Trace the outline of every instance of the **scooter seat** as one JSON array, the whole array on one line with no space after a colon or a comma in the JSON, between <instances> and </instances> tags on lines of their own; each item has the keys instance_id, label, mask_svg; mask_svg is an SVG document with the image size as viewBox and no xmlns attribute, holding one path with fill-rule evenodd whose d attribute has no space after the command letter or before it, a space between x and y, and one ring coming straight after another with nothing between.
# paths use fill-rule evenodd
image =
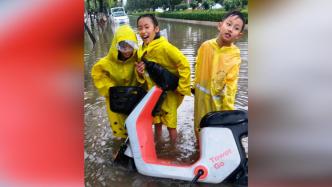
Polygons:
<instances>
[{"instance_id":1,"label":"scooter seat","mask_svg":"<svg viewBox=\"0 0 332 187\"><path fill-rule=\"evenodd\" d=\"M245 123L249 122L248 121L247 111L236 110L232 110L230 111L221 111L211 112L205 115L202 119L200 123L200 127L202 128L207 127L226 127L233 126Z\"/></svg>"}]
</instances>

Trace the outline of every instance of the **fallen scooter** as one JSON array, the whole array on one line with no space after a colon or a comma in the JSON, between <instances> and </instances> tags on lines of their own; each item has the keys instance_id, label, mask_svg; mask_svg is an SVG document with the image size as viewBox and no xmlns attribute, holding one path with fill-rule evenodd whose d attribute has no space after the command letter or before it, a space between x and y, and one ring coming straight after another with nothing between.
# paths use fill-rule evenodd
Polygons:
<instances>
[{"instance_id":1,"label":"fallen scooter","mask_svg":"<svg viewBox=\"0 0 332 187\"><path fill-rule=\"evenodd\" d=\"M155 85L143 98L129 115L126 120L125 124L128 134L128 138L125 145L127 145L122 147L118 157L124 156L130 158L130 162L133 163L138 172L144 175L163 178L177 179L182 180L196 182L215 183L228 182L242 184L247 184L248 176L248 170L246 154L243 146L241 142L242 138L248 135L248 123L247 112L238 110L231 111L213 112L206 114L202 119L200 123L201 130L200 133L200 157L196 162L190 165L185 165L173 164L171 160L159 159L156 154L153 131L152 132L153 115L160 104L160 100L166 91Z\"/></svg>"},{"instance_id":2,"label":"fallen scooter","mask_svg":"<svg viewBox=\"0 0 332 187\"><path fill-rule=\"evenodd\" d=\"M196 181L210 183L219 183L224 181L235 182L245 184L247 181L247 163L246 154L241 143L241 138L247 135L247 127L248 121L246 112L237 110L233 111L215 112L209 113L201 120L200 145L200 159L191 165L182 165L174 164L169 160L159 159L156 153L152 125L153 119L152 112L158 100L162 93L162 89L155 86L144 97L130 114L125 123L127 129L129 142L124 154L133 159L138 172L145 175L156 177L176 179L188 181Z\"/></svg>"}]
</instances>

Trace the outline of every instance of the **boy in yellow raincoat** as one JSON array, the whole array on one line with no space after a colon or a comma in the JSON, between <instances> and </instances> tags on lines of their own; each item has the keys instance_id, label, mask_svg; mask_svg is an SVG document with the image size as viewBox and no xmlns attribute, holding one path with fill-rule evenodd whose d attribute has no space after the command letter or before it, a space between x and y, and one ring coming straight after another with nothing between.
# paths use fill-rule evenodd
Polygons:
<instances>
[{"instance_id":1,"label":"boy in yellow raincoat","mask_svg":"<svg viewBox=\"0 0 332 187\"><path fill-rule=\"evenodd\" d=\"M135 63L137 59L137 54L136 52L138 48L136 35L129 25L123 25L117 29L112 42L111 47L107 56L101 59L93 66L92 71L92 75L94 83L100 94L106 98L107 109L110 125L113 131L113 133L116 137L125 138L127 137L127 133L124 127L124 122L127 116L126 114L116 113L110 110L109 97L108 91L110 87L117 86L134 86L138 85L135 70Z\"/></svg>"},{"instance_id":2,"label":"boy in yellow raincoat","mask_svg":"<svg viewBox=\"0 0 332 187\"><path fill-rule=\"evenodd\" d=\"M190 68L189 63L185 56L174 46L167 41L164 37L160 36L158 23L154 15L150 14L146 14L139 17L137 20L138 31L143 41L143 45L138 49L138 59L140 60L144 58L149 61L152 61L160 65L178 77L179 77L179 81L177 89L174 91L168 91L165 99L161 107L161 112L154 118L155 130L155 136L158 143L161 139L162 131L162 124L167 126L172 144L173 146L176 141L177 135L177 108L181 103L185 95L190 95ZM137 63L137 71L141 77L140 82L146 82L149 90L156 84L150 78L148 73L143 71L145 67L143 62Z\"/></svg>"},{"instance_id":3,"label":"boy in yellow raincoat","mask_svg":"<svg viewBox=\"0 0 332 187\"><path fill-rule=\"evenodd\" d=\"M241 60L239 48L232 43L241 37L245 24L245 20L242 14L236 10L225 15L223 19L218 25L219 34L217 38L206 41L199 48L196 60L195 71L195 79L194 83L195 101L194 106L195 132L197 139L198 137L199 125L200 121L204 115L211 111L234 110L234 106L237 89L237 82Z\"/></svg>"}]
</instances>

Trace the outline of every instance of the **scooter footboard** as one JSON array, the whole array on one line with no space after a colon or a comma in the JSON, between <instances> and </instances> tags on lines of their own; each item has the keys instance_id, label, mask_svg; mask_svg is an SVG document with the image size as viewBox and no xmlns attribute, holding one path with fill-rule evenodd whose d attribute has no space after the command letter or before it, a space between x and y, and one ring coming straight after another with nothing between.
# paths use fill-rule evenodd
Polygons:
<instances>
[{"instance_id":1,"label":"scooter footboard","mask_svg":"<svg viewBox=\"0 0 332 187\"><path fill-rule=\"evenodd\" d=\"M202 169L205 173L199 179L200 182L215 183L219 183L225 180L235 169L239 167L241 160L239 152L238 152L236 143L234 140L232 133L229 129L215 128L204 128L201 132L201 152L200 159L195 163L191 165L181 165L173 164L169 161L156 158L144 158L140 152L133 151L134 158L136 167L139 173L150 176L165 178L169 178L190 181L195 177L198 169ZM131 141L131 148L133 149L138 147L137 142Z\"/></svg>"}]
</instances>

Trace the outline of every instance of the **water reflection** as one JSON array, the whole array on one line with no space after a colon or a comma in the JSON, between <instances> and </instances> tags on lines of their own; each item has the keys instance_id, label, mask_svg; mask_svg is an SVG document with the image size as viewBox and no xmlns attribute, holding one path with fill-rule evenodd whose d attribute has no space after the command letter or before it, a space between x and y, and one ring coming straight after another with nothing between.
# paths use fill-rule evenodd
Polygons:
<instances>
[{"instance_id":1,"label":"water reflection","mask_svg":"<svg viewBox=\"0 0 332 187\"><path fill-rule=\"evenodd\" d=\"M84 108L85 110L85 147L84 157L85 161L85 186L181 186L189 183L187 182L149 177L138 174L138 173L119 166L115 166L111 161L113 149L117 149L119 145L112 133L108 125L107 113L105 106L105 99L99 95L93 84L91 76L91 69L95 62L107 54L113 37L113 31L117 28L108 22L101 25L94 22L92 30L98 42L94 47L87 33L85 31L85 52L84 56L85 68ZM169 41L183 52L190 62L191 72L191 78L194 78L195 57L198 49L202 42L217 36L218 31L216 27L189 24L163 21L159 21L161 30L166 29ZM193 128L193 97L187 96L178 110L178 142L176 146L176 152L170 153L168 144L158 149L158 156L165 158L175 158L175 162L184 163L193 163L197 158L196 141ZM248 44L247 33L236 45L240 47L242 60L240 71L238 91L236 102L236 108L246 110L248 110ZM136 32L136 18L130 17L130 24ZM163 132L164 139L168 140L168 134L165 128ZM209 186L233 186L224 184L223 185L207 185ZM199 184L196 186L208 186L205 184ZM244 143L247 144L247 138Z\"/></svg>"}]
</instances>

